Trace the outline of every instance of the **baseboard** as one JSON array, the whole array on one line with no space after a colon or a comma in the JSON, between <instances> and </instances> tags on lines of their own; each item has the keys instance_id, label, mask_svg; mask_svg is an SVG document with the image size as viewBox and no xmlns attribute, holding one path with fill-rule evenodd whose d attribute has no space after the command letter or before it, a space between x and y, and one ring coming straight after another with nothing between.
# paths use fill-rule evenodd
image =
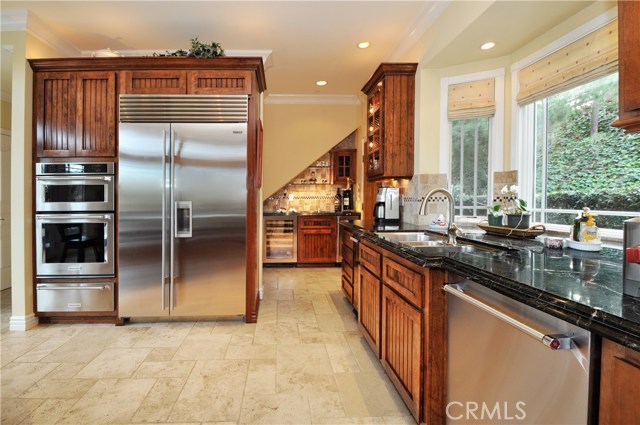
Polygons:
<instances>
[{"instance_id":1,"label":"baseboard","mask_svg":"<svg viewBox=\"0 0 640 425\"><path fill-rule=\"evenodd\" d=\"M38 325L38 318L33 314L26 316L11 316L9 323L9 331L26 331Z\"/></svg>"}]
</instances>

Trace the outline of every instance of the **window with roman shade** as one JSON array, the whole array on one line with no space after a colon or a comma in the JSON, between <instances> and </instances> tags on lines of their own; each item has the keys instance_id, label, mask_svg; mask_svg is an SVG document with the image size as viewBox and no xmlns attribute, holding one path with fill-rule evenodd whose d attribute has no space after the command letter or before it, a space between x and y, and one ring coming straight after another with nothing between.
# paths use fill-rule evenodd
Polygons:
<instances>
[{"instance_id":1,"label":"window with roman shade","mask_svg":"<svg viewBox=\"0 0 640 425\"><path fill-rule=\"evenodd\" d=\"M518 74L519 89L516 100L519 105L527 104L576 87L616 71L618 67L618 29L617 20L613 21L568 45L521 69Z\"/></svg>"},{"instance_id":2,"label":"window with roman shade","mask_svg":"<svg viewBox=\"0 0 640 425\"><path fill-rule=\"evenodd\" d=\"M447 114L450 121L494 116L496 108L495 103L495 78L448 85L448 99Z\"/></svg>"}]
</instances>

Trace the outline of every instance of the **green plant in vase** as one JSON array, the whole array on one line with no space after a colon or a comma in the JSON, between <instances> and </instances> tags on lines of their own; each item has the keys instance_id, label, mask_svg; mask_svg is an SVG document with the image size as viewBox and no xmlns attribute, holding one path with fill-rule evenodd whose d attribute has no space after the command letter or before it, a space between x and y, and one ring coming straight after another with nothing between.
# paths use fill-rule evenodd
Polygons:
<instances>
[{"instance_id":1,"label":"green plant in vase","mask_svg":"<svg viewBox=\"0 0 640 425\"><path fill-rule=\"evenodd\" d=\"M519 189L517 185L511 185L509 188L506 184L501 190L501 194L506 198L506 204L505 211L507 218L507 226L512 228L525 229L530 228L530 214L527 208L527 204L525 200L518 198Z\"/></svg>"},{"instance_id":2,"label":"green plant in vase","mask_svg":"<svg viewBox=\"0 0 640 425\"><path fill-rule=\"evenodd\" d=\"M502 204L497 203L490 207L487 208L488 212L488 221L489 225L494 226L503 226L503 218L504 216L502 208Z\"/></svg>"}]
</instances>

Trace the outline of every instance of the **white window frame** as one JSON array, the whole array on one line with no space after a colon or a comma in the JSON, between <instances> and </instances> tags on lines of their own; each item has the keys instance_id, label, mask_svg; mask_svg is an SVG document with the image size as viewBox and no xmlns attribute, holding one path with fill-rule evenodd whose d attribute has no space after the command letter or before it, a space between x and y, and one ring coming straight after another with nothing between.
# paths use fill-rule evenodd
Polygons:
<instances>
[{"instance_id":1,"label":"white window frame","mask_svg":"<svg viewBox=\"0 0 640 425\"><path fill-rule=\"evenodd\" d=\"M534 194L533 181L535 173L535 155L533 123L533 114L534 102L520 107L517 103L516 98L519 88L519 82L518 75L520 70L587 35L617 18L617 7L614 7L539 50L511 65L512 96L511 103L512 116L511 139L515 141L512 145L510 163L512 169L518 170L518 185L520 189L520 197L526 201L528 205L534 206ZM601 236L617 240L622 240L622 230L610 229L601 229ZM571 226L565 225L544 223L546 229L569 234ZM578 214L582 208L577 208L574 212Z\"/></svg>"},{"instance_id":2,"label":"white window frame","mask_svg":"<svg viewBox=\"0 0 640 425\"><path fill-rule=\"evenodd\" d=\"M448 85L490 79L495 79L495 113L489 122L489 146L488 171L489 169L488 184L487 205L492 204L493 196L494 172L503 171L504 155L504 112L505 68L498 68L493 70L450 77L444 77L440 79L440 154L439 159L440 173L446 174L449 190L451 186L451 161L452 125L448 118Z\"/></svg>"}]
</instances>

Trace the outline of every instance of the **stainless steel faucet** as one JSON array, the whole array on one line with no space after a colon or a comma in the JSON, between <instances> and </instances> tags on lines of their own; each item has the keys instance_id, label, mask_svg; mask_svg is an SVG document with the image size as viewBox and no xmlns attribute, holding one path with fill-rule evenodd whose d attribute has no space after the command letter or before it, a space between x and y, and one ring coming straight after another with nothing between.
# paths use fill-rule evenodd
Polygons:
<instances>
[{"instance_id":1,"label":"stainless steel faucet","mask_svg":"<svg viewBox=\"0 0 640 425\"><path fill-rule=\"evenodd\" d=\"M447 199L449 203L449 213L447 230L448 240L448 245L457 245L457 241L456 238L462 233L454 222L454 200L453 196L447 189L441 188L436 188L427 193L422 201L419 211L419 215L426 215L426 211L428 202L428 199L437 193L442 193Z\"/></svg>"}]
</instances>

